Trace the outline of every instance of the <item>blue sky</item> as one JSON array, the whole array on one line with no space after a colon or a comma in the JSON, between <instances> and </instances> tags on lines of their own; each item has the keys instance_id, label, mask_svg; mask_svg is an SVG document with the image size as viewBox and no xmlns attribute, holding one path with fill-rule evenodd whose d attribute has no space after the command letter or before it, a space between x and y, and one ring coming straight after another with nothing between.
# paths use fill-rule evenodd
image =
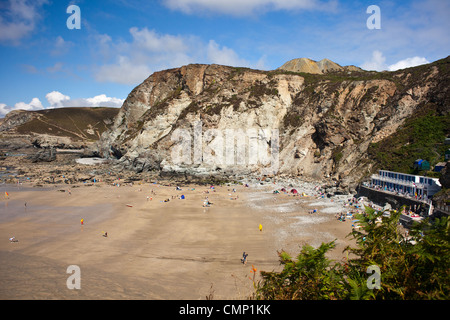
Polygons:
<instances>
[{"instance_id":1,"label":"blue sky","mask_svg":"<svg viewBox=\"0 0 450 320\"><path fill-rule=\"evenodd\" d=\"M131 90L154 72L191 63L211 63L271 70L294 58L305 57L317 60L327 58L343 65L356 65L368 70L393 70L434 61L448 56L450 51L449 31L450 27L450 0L395 1L293 0L112 0L106 1L84 0L75 1L47 0L0 0L0 118L13 109L34 110L67 106L120 106ZM81 29L68 29L66 22L71 15L65 11L72 3L80 8ZM380 7L381 29L369 29L366 23L371 14L365 11L371 4Z\"/></svg>"}]
</instances>

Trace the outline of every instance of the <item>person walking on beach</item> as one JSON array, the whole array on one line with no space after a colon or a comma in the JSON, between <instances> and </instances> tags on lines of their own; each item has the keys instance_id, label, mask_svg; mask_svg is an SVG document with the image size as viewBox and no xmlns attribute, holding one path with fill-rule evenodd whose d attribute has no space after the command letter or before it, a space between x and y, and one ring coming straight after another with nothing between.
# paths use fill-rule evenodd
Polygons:
<instances>
[{"instance_id":1,"label":"person walking on beach","mask_svg":"<svg viewBox=\"0 0 450 320\"><path fill-rule=\"evenodd\" d=\"M80 223L81 221L81 225L84 225L84 219L81 219Z\"/></svg>"},{"instance_id":2,"label":"person walking on beach","mask_svg":"<svg viewBox=\"0 0 450 320\"><path fill-rule=\"evenodd\" d=\"M248 254L245 252L243 252L243 259L242 257L241 262L245 265L246 265L246 261Z\"/></svg>"}]
</instances>

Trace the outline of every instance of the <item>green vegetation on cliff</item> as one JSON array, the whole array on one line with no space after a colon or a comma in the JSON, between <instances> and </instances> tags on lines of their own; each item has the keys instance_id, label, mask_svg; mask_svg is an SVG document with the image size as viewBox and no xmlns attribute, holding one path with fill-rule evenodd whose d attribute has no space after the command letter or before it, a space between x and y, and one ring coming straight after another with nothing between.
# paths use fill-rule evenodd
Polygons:
<instances>
[{"instance_id":1,"label":"green vegetation on cliff","mask_svg":"<svg viewBox=\"0 0 450 320\"><path fill-rule=\"evenodd\" d=\"M450 113L445 114L441 112L434 105L430 104L416 112L413 116L406 120L404 124L398 129L396 133L377 143L371 144L368 149L369 156L377 162L377 167L393 171L408 173L417 173L413 167L414 160L423 159L429 161L432 167L439 162L444 160L445 151L449 148L444 143L445 138L450 135Z\"/></svg>"}]
</instances>

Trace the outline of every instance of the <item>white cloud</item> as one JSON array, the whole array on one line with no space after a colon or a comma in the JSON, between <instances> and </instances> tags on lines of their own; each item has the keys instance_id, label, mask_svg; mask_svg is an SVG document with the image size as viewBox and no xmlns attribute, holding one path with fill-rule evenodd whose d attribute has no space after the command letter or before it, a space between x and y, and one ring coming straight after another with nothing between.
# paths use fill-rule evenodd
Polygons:
<instances>
[{"instance_id":1,"label":"white cloud","mask_svg":"<svg viewBox=\"0 0 450 320\"><path fill-rule=\"evenodd\" d=\"M89 98L82 98L72 99L68 96L61 93L62 92L54 91L47 94L46 97L50 105L48 108L71 107L97 107L101 106L106 107L121 107L125 99L121 99L113 97L109 97L104 94L102 94Z\"/></svg>"},{"instance_id":2,"label":"white cloud","mask_svg":"<svg viewBox=\"0 0 450 320\"><path fill-rule=\"evenodd\" d=\"M59 62L56 62L53 66L49 67L46 68L47 72L52 73L61 72L63 68L63 63Z\"/></svg>"},{"instance_id":3,"label":"white cloud","mask_svg":"<svg viewBox=\"0 0 450 320\"><path fill-rule=\"evenodd\" d=\"M152 71L147 65L143 64L139 64L135 62L131 62L129 58L124 56L119 56L117 62L111 64L99 66L95 74L95 79L100 82L110 82L122 84L137 84L141 82L145 79L150 75Z\"/></svg>"},{"instance_id":4,"label":"white cloud","mask_svg":"<svg viewBox=\"0 0 450 320\"><path fill-rule=\"evenodd\" d=\"M336 1L323 2L318 0L235 0L164 0L162 4L173 10L177 10L189 14L196 14L200 12L210 12L234 15L235 16L241 16L250 15L259 12L287 10L298 10L309 9L330 10L334 10L336 6Z\"/></svg>"},{"instance_id":5,"label":"white cloud","mask_svg":"<svg viewBox=\"0 0 450 320\"><path fill-rule=\"evenodd\" d=\"M22 110L33 111L45 109L50 109L64 107L115 107L117 108L122 106L124 99L121 99L112 97L108 97L104 94L99 95L91 98L67 99L58 99L56 94L47 97L47 100L52 101L50 106L44 109L44 107L38 98L33 98L30 103L19 102L14 105L14 107L11 107L3 103L0 103L0 118L4 117L5 115L14 110ZM61 96L68 97L61 94Z\"/></svg>"},{"instance_id":6,"label":"white cloud","mask_svg":"<svg viewBox=\"0 0 450 320\"><path fill-rule=\"evenodd\" d=\"M134 27L129 29L132 40L128 42L121 40L114 42L110 36L104 35L97 37L101 40L98 44L99 57L102 62L107 61L108 62L94 68L94 76L97 81L102 82L111 82L130 85L135 85L146 79L152 72L186 64L194 60L189 56L189 52L194 51L196 38L190 37L185 37L166 34L159 34L153 30L145 28L141 29ZM108 61L110 57L115 57L113 61Z\"/></svg>"},{"instance_id":7,"label":"white cloud","mask_svg":"<svg viewBox=\"0 0 450 320\"><path fill-rule=\"evenodd\" d=\"M60 56L66 54L68 51L69 53L70 48L74 46L74 44L73 42L64 40L64 38L60 36L58 36L55 41L53 45L53 49L51 51L51 55L54 56Z\"/></svg>"},{"instance_id":8,"label":"white cloud","mask_svg":"<svg viewBox=\"0 0 450 320\"><path fill-rule=\"evenodd\" d=\"M22 0L9 0L2 4L0 8L2 9L2 15L0 15L0 41L16 44L23 38L30 34L35 28L37 22L41 17L38 11L43 4L47 3L47 0L36 0L32 1Z\"/></svg>"},{"instance_id":9,"label":"white cloud","mask_svg":"<svg viewBox=\"0 0 450 320\"><path fill-rule=\"evenodd\" d=\"M31 103L20 102L16 103L13 107L7 105L3 103L0 103L0 117L3 117L8 113L14 110L24 110L31 111L44 109L44 108L41 102L38 98L34 98L29 102Z\"/></svg>"},{"instance_id":10,"label":"white cloud","mask_svg":"<svg viewBox=\"0 0 450 320\"><path fill-rule=\"evenodd\" d=\"M180 36L176 36L168 34L158 34L153 30L148 30L146 27L141 30L133 26L129 31L133 38L134 44L138 48L146 50L150 52L182 52L187 50L188 46L185 39Z\"/></svg>"},{"instance_id":11,"label":"white cloud","mask_svg":"<svg viewBox=\"0 0 450 320\"><path fill-rule=\"evenodd\" d=\"M403 69L420 65L430 63L426 58L415 56L417 57L407 58L389 66L388 69L389 71L393 71L401 69Z\"/></svg>"},{"instance_id":12,"label":"white cloud","mask_svg":"<svg viewBox=\"0 0 450 320\"><path fill-rule=\"evenodd\" d=\"M221 48L214 40L210 40L206 49L208 61L212 63L231 66L249 66L249 62L245 60L239 58L238 54L233 50L224 46Z\"/></svg>"},{"instance_id":13,"label":"white cloud","mask_svg":"<svg viewBox=\"0 0 450 320\"><path fill-rule=\"evenodd\" d=\"M239 57L238 53L229 47L219 45L216 41L212 40L206 43L195 36L189 35L184 36L167 34L160 34L155 31L146 28L140 29L134 27L129 30L132 39L128 42L122 40L114 41L107 35L102 36L103 41L99 44L98 57L102 64L94 68L94 78L100 82L111 82L130 85L136 85L142 82L155 71L178 67L191 63L213 63L233 66L260 67L264 64L264 58L260 58L257 62L253 63ZM108 61L110 57L117 57L112 61Z\"/></svg>"},{"instance_id":14,"label":"white cloud","mask_svg":"<svg viewBox=\"0 0 450 320\"><path fill-rule=\"evenodd\" d=\"M4 117L6 114L10 112L12 108L8 107L6 104L2 103L0 103L0 117Z\"/></svg>"},{"instance_id":15,"label":"white cloud","mask_svg":"<svg viewBox=\"0 0 450 320\"><path fill-rule=\"evenodd\" d=\"M26 64L22 64L21 66L24 71L31 74L37 74L39 72L37 68L35 66Z\"/></svg>"},{"instance_id":16,"label":"white cloud","mask_svg":"<svg viewBox=\"0 0 450 320\"><path fill-rule=\"evenodd\" d=\"M364 62L360 67L365 70L384 71L384 70L393 71L397 70L416 66L424 64L430 63L426 58L422 57L417 57L419 56L404 59L390 65L386 64L386 59L381 51L375 50L372 54L371 60Z\"/></svg>"},{"instance_id":17,"label":"white cloud","mask_svg":"<svg viewBox=\"0 0 450 320\"><path fill-rule=\"evenodd\" d=\"M108 97L104 94L102 94L92 97L93 98L77 99L73 100L74 107L75 106L97 107L103 106L101 107L121 107L125 99L121 99L113 97Z\"/></svg>"},{"instance_id":18,"label":"white cloud","mask_svg":"<svg viewBox=\"0 0 450 320\"><path fill-rule=\"evenodd\" d=\"M4 117L8 112L15 110L23 110L32 111L44 109L48 109L67 107L121 107L124 101L124 99L113 97L109 97L103 94L88 98L83 98L71 99L69 96L65 95L58 91L52 91L45 96L49 104L49 106L45 108L38 98L33 98L30 103L20 102L16 103L13 107L7 105L3 103L0 103L0 117Z\"/></svg>"},{"instance_id":19,"label":"white cloud","mask_svg":"<svg viewBox=\"0 0 450 320\"><path fill-rule=\"evenodd\" d=\"M13 109L16 110L20 109L22 110L26 110L30 111L35 110L40 110L44 108L41 102L38 98L33 98L30 103L26 104L28 103L20 102L16 103Z\"/></svg>"},{"instance_id":20,"label":"white cloud","mask_svg":"<svg viewBox=\"0 0 450 320\"><path fill-rule=\"evenodd\" d=\"M63 107L66 102L70 100L70 97L65 95L60 92L56 91L52 91L45 96L49 103L50 103L50 107L48 108L52 108Z\"/></svg>"},{"instance_id":21,"label":"white cloud","mask_svg":"<svg viewBox=\"0 0 450 320\"><path fill-rule=\"evenodd\" d=\"M42 64L38 67L28 64L23 64L20 66L23 71L30 74L49 75L53 77L60 76L67 78L70 77L77 79L81 79L78 75L73 72L73 67L70 66L70 61L68 65L62 62L58 61L51 65L46 67Z\"/></svg>"},{"instance_id":22,"label":"white cloud","mask_svg":"<svg viewBox=\"0 0 450 320\"><path fill-rule=\"evenodd\" d=\"M387 69L387 67L386 62L385 64L386 59L381 51L375 50L372 54L371 60L364 62L360 67L365 70L376 71L382 71Z\"/></svg>"}]
</instances>

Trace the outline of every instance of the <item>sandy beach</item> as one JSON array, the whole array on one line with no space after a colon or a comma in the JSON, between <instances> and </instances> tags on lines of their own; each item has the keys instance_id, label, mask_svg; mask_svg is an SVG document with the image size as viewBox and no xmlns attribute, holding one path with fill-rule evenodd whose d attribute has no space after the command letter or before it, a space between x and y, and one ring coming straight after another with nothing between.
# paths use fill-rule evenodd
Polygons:
<instances>
[{"instance_id":1,"label":"sandy beach","mask_svg":"<svg viewBox=\"0 0 450 320\"><path fill-rule=\"evenodd\" d=\"M132 184L110 184L102 183L70 185L47 185L41 188L25 184L0 185L0 299L204 299L208 296L214 299L247 299L253 291L252 264L259 271L280 270L277 251L284 249L294 257L304 244L316 245L337 239L337 246L329 256L338 261L345 255L341 252L351 241L347 236L351 231L351 221L341 222L334 217L336 213L345 211L342 201L314 196L310 187L297 186L299 196L284 193L272 194L280 186L268 184L218 186L178 185L182 190L176 190L176 185L166 185L161 182L140 182ZM69 265L78 265L81 271L81 289L68 289L65 282L70 275L66 271ZM240 263L244 251L248 253L247 264ZM14 237L19 242L9 242L10 237ZM206 196L211 205L205 207ZM310 214L311 209L317 209L318 213ZM308 196L301 196L304 191Z\"/></svg>"}]
</instances>

